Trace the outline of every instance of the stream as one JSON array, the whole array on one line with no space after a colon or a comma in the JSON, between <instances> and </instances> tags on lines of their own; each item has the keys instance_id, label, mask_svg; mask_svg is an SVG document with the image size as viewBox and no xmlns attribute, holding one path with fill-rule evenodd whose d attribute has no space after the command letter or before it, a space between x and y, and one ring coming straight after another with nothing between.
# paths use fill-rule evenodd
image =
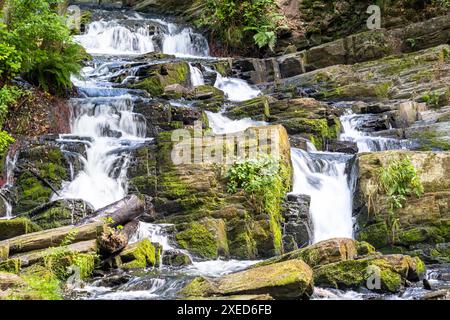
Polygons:
<instances>
[{"instance_id":1,"label":"stream","mask_svg":"<svg viewBox=\"0 0 450 320\"><path fill-rule=\"evenodd\" d=\"M144 93L137 90L124 89L111 80L122 74L124 69L132 69L135 75L144 64L135 60L137 55L157 50L189 62L192 86L204 85L205 81L202 71L193 64L212 59L206 39L191 28L177 25L165 17L153 17L132 12L128 12L109 18L108 12L98 11L103 18L88 25L84 34L75 37L95 59L83 69L82 78L72 78L81 96L71 99L72 116L70 134L59 135L61 144L76 142L85 145L85 153L77 155L84 168L70 181L65 183L61 191L53 199L83 199L98 209L124 198L128 192L127 172L132 151L152 139L146 136L146 125L144 116L134 112L135 102L149 99ZM305 194L311 197L310 213L313 221L313 243L336 237L353 238L352 202L356 179L352 164L353 155L318 151L310 144L308 150L292 148L291 154L294 171L293 194ZM201 261L192 256L193 264L187 267L175 268L164 266L151 270L124 273L118 272L99 277L73 290L70 299L172 299L188 280L199 275L215 277L242 270L259 261L229 260ZM253 87L242 79L222 77L218 72L214 86L223 91L228 101L219 113L207 112L210 126L214 133L221 134L239 132L253 126L265 125L265 122L248 119L232 120L223 115L227 105L250 99L262 94L259 88ZM339 139L357 143L359 152L377 151L408 148L409 142L373 136L359 129L360 124L374 115L358 115L351 113L351 109L337 104L336 106L347 110L341 118L344 130ZM411 299L423 293L423 288L410 287L400 295L380 295L369 291L363 292L317 289L313 298L318 299ZM174 241L168 236L165 230L168 226L140 222L139 229L131 241L135 242L147 238L162 245L164 251L176 248ZM448 288L448 282L440 276L449 272L449 266L440 265L438 269L429 269L427 278L436 285ZM178 104L187 105L184 101L171 101L173 107ZM132 72L123 82L133 81ZM9 165L13 165L14 159L8 159ZM208 70L206 64L203 69Z\"/></svg>"}]
</instances>

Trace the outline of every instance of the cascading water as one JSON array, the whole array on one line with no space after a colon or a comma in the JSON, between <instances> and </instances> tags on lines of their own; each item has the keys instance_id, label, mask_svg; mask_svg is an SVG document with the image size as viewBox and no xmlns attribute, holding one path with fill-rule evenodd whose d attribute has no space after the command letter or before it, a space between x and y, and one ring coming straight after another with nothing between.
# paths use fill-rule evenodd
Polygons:
<instances>
[{"instance_id":1,"label":"cascading water","mask_svg":"<svg viewBox=\"0 0 450 320\"><path fill-rule=\"evenodd\" d=\"M85 34L74 37L90 54L140 54L150 52L155 50L152 38L147 28L143 27L139 27L134 29L130 29L121 25L114 21L107 22L103 21L95 21L88 25Z\"/></svg>"},{"instance_id":2,"label":"cascading water","mask_svg":"<svg viewBox=\"0 0 450 320\"><path fill-rule=\"evenodd\" d=\"M355 142L357 145L359 152L369 152L391 150L407 149L410 145L410 141L406 140L401 140L390 138L372 136L367 133L361 131L357 129L358 125L365 121L367 116L363 115L359 115L351 113L348 113L340 117L344 133L341 133L340 140L344 141Z\"/></svg>"},{"instance_id":3,"label":"cascading water","mask_svg":"<svg viewBox=\"0 0 450 320\"><path fill-rule=\"evenodd\" d=\"M311 196L310 213L313 221L314 229L314 243L331 238L338 237L352 238L353 234L352 209L352 193L348 177L346 173L346 168L348 157L333 154L315 153L311 153L298 149L292 148L291 153L294 170L293 194L305 194Z\"/></svg>"},{"instance_id":4,"label":"cascading water","mask_svg":"<svg viewBox=\"0 0 450 320\"><path fill-rule=\"evenodd\" d=\"M5 183L0 191L0 197L4 203L4 218L8 219L12 219L12 206L8 198L4 193L8 192L8 189L13 186L14 178L14 170L16 166L16 163L18 159L18 152L11 156L11 152L9 152L6 157L5 162L5 171L6 175L5 179Z\"/></svg>"},{"instance_id":5,"label":"cascading water","mask_svg":"<svg viewBox=\"0 0 450 320\"><path fill-rule=\"evenodd\" d=\"M261 94L260 90L252 88L247 82L241 79L235 78L224 77L219 73L217 71L217 77L214 86L224 92L226 96L230 101L237 102L253 99Z\"/></svg>"},{"instance_id":6,"label":"cascading water","mask_svg":"<svg viewBox=\"0 0 450 320\"><path fill-rule=\"evenodd\" d=\"M204 78L202 73L200 69L192 65L192 63L189 63L190 72L191 78L191 83L193 87L195 87L200 86L205 84Z\"/></svg>"},{"instance_id":7,"label":"cascading water","mask_svg":"<svg viewBox=\"0 0 450 320\"><path fill-rule=\"evenodd\" d=\"M206 110L206 114L208 118L209 125L215 134L227 134L239 132L244 131L248 128L258 126L265 125L268 123L261 121L255 121L249 118L246 118L238 120L232 120L225 116L221 113L215 113L207 111Z\"/></svg>"},{"instance_id":8,"label":"cascading water","mask_svg":"<svg viewBox=\"0 0 450 320\"><path fill-rule=\"evenodd\" d=\"M91 140L86 149L86 158L81 158L84 168L73 181L64 183L61 192L54 198L82 199L92 204L94 208L98 209L126 197L127 189L127 183L126 174L128 162L127 154L122 151L124 147L142 143L145 139L145 123L142 118L132 112L133 106L132 96L127 95L108 99L109 101L92 99L72 99L72 132L69 138L73 140L73 136L84 137ZM64 142L64 134L60 140Z\"/></svg>"}]
</instances>

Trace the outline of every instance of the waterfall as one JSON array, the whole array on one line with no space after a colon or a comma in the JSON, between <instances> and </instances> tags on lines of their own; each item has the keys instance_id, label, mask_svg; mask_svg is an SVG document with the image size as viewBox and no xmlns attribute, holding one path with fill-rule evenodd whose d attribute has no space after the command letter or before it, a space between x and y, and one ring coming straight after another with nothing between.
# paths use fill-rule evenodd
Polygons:
<instances>
[{"instance_id":1,"label":"waterfall","mask_svg":"<svg viewBox=\"0 0 450 320\"><path fill-rule=\"evenodd\" d=\"M228 118L221 113L215 113L207 111L206 110L206 114L208 118L210 128L212 129L215 134L227 134L239 132L244 131L248 128L251 127L266 125L268 123L261 121L255 121L249 118L246 118L238 120L232 120Z\"/></svg>"},{"instance_id":2,"label":"waterfall","mask_svg":"<svg viewBox=\"0 0 450 320\"><path fill-rule=\"evenodd\" d=\"M294 179L293 194L305 194L311 196L310 212L314 227L314 243L331 238L340 237L352 238L353 233L352 210L352 193L346 172L346 161L338 158L329 159L320 153L311 153L298 149L293 148L291 151L294 170Z\"/></svg>"},{"instance_id":3,"label":"waterfall","mask_svg":"<svg viewBox=\"0 0 450 320\"><path fill-rule=\"evenodd\" d=\"M182 32L177 32L177 27L173 24L169 24L169 34L164 34L163 47L163 53L168 54L173 54L179 57L195 57L202 56L206 57L209 56L209 47L207 42L205 38L199 34L194 32L191 28L185 28L180 31Z\"/></svg>"},{"instance_id":4,"label":"waterfall","mask_svg":"<svg viewBox=\"0 0 450 320\"><path fill-rule=\"evenodd\" d=\"M192 63L189 63L190 72L191 78L191 83L193 87L195 87L200 86L205 84L203 75L200 69L196 67L193 66Z\"/></svg>"},{"instance_id":5,"label":"waterfall","mask_svg":"<svg viewBox=\"0 0 450 320\"><path fill-rule=\"evenodd\" d=\"M5 214L4 218L8 219L12 219L12 206L8 198L4 193L8 191L9 188L13 186L14 180L14 172L18 158L19 153L17 151L13 156L11 150L7 155L5 161L5 169L6 179L5 183L0 191L0 197L4 203Z\"/></svg>"},{"instance_id":6,"label":"waterfall","mask_svg":"<svg viewBox=\"0 0 450 320\"><path fill-rule=\"evenodd\" d=\"M223 77L220 73L217 72L217 77L214 86L224 92L226 96L230 101L237 102L253 99L261 94L261 91L253 88L244 80L236 78Z\"/></svg>"},{"instance_id":7,"label":"waterfall","mask_svg":"<svg viewBox=\"0 0 450 320\"><path fill-rule=\"evenodd\" d=\"M134 30L132 30L124 26L119 25L115 22L96 21L88 24L85 35L75 36L76 41L80 43L90 54L140 54L153 51L155 50L152 38L149 33L148 28L140 27Z\"/></svg>"},{"instance_id":8,"label":"waterfall","mask_svg":"<svg viewBox=\"0 0 450 320\"><path fill-rule=\"evenodd\" d=\"M401 140L390 138L371 136L368 134L357 129L357 126L367 120L365 115L359 115L351 113L348 113L340 117L344 133L340 137L341 141L345 141L356 142L359 152L369 152L391 150L396 150L407 149L410 145L410 141L406 140Z\"/></svg>"},{"instance_id":9,"label":"waterfall","mask_svg":"<svg viewBox=\"0 0 450 320\"><path fill-rule=\"evenodd\" d=\"M119 55L142 54L160 50L166 54L172 54L181 57L209 57L209 48L207 40L201 35L194 32L192 28L181 28L172 23L168 23L159 19L144 19L141 15L133 17L135 24L120 24L120 20L109 21L107 22L102 20L93 22L88 25L85 33L74 37L76 41L82 45L90 54L96 54L109 55L114 54ZM150 32L150 26L154 27L155 24L159 25L154 32ZM162 38L161 45L158 41Z\"/></svg>"},{"instance_id":10,"label":"waterfall","mask_svg":"<svg viewBox=\"0 0 450 320\"><path fill-rule=\"evenodd\" d=\"M127 182L126 175L128 163L128 154L122 150L125 146L131 146L141 143L145 140L146 129L145 122L138 115L133 113L133 102L131 96L125 95L106 100L89 99L72 99L72 107L71 140L74 136L91 138L91 140L86 149L86 159L80 155L84 168L78 174L73 181L63 183L63 187L58 196L54 194L54 199L60 198L73 199L82 199L92 204L94 208L98 209L126 197L127 191ZM61 135L61 141L64 141L65 135Z\"/></svg>"}]
</instances>

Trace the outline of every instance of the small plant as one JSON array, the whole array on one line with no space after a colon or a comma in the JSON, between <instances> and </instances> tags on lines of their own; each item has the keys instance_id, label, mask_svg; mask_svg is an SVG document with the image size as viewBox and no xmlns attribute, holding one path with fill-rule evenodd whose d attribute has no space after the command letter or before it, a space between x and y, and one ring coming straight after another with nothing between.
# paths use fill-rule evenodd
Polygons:
<instances>
[{"instance_id":1,"label":"small plant","mask_svg":"<svg viewBox=\"0 0 450 320\"><path fill-rule=\"evenodd\" d=\"M440 94L438 92L434 91L435 92L431 92L425 93L422 97L422 101L424 101L427 105L432 107L437 108L440 106L440 102L441 98Z\"/></svg>"},{"instance_id":2,"label":"small plant","mask_svg":"<svg viewBox=\"0 0 450 320\"><path fill-rule=\"evenodd\" d=\"M260 213L263 212L266 207L265 199L270 198L272 193L277 192L277 186L281 181L279 173L279 162L270 157L261 158L261 159L251 159L235 163L229 170L227 176L228 182L227 187L228 193L236 193L238 189L243 189L249 197L250 202L256 211Z\"/></svg>"},{"instance_id":3,"label":"small plant","mask_svg":"<svg viewBox=\"0 0 450 320\"><path fill-rule=\"evenodd\" d=\"M282 15L277 14L276 2L273 0L207 0L202 16L196 22L199 27L205 27L210 29L212 34L217 37L230 47L239 47L243 41L252 41L259 48L267 47L273 50L277 40L277 33L279 21L283 19Z\"/></svg>"},{"instance_id":4,"label":"small plant","mask_svg":"<svg viewBox=\"0 0 450 320\"><path fill-rule=\"evenodd\" d=\"M380 190L386 194L388 198L388 212L387 223L391 230L391 238L392 242L395 242L397 232L400 227L400 221L397 214L397 210L403 207L408 197L413 196L419 197L423 194L424 190L423 186L417 174L417 172L409 157L398 160L393 160L385 167L380 168L378 175L380 186Z\"/></svg>"}]
</instances>

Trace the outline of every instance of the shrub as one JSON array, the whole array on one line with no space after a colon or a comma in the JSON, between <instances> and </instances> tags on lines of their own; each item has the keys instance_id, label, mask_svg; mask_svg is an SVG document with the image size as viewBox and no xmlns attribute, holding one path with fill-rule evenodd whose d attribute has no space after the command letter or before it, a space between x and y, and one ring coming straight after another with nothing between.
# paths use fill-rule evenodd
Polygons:
<instances>
[{"instance_id":1,"label":"shrub","mask_svg":"<svg viewBox=\"0 0 450 320\"><path fill-rule=\"evenodd\" d=\"M0 40L3 44L0 48L0 62L8 67L7 71L2 76L4 80L18 72L20 67L20 74L27 80L43 89L52 93L60 94L72 86L69 75L80 73L82 60L87 56L84 49L72 41L69 28L65 25L65 17L57 14L57 8L62 0L7 0L7 6L3 13L3 20L7 23L0 26Z\"/></svg>"},{"instance_id":2,"label":"shrub","mask_svg":"<svg viewBox=\"0 0 450 320\"><path fill-rule=\"evenodd\" d=\"M282 19L282 15L276 14L276 4L274 0L207 0L205 8L202 15L197 21L198 27L206 27L210 29L213 36L217 37L230 47L236 47L242 43L250 41L260 48L269 47L272 51L277 41L276 33L278 21Z\"/></svg>"},{"instance_id":3,"label":"shrub","mask_svg":"<svg viewBox=\"0 0 450 320\"><path fill-rule=\"evenodd\" d=\"M408 197L413 196L419 197L423 194L424 190L423 186L417 174L417 172L409 157L398 160L393 160L385 167L380 168L378 175L381 191L385 193L388 197L388 205L389 207L387 221L388 226L390 226L392 235L392 242L395 242L396 235L396 231L399 227L399 219L396 212L399 209L403 207Z\"/></svg>"}]
</instances>

